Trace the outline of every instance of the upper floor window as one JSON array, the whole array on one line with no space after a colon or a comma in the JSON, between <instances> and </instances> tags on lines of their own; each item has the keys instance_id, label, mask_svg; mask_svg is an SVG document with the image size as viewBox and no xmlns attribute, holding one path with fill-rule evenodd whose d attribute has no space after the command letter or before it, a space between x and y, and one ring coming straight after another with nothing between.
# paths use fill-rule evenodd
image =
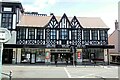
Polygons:
<instances>
[{"instance_id":1,"label":"upper floor window","mask_svg":"<svg viewBox=\"0 0 120 80\"><path fill-rule=\"evenodd\" d=\"M12 29L12 17L13 15L9 13L3 13L2 16L2 22L1 20L2 24L1 27L9 29Z\"/></svg>"},{"instance_id":2,"label":"upper floor window","mask_svg":"<svg viewBox=\"0 0 120 80\"><path fill-rule=\"evenodd\" d=\"M42 29L38 29L37 32L37 39L43 39L43 30Z\"/></svg>"},{"instance_id":3,"label":"upper floor window","mask_svg":"<svg viewBox=\"0 0 120 80\"><path fill-rule=\"evenodd\" d=\"M107 36L107 31L105 30L100 30L100 40L106 40Z\"/></svg>"},{"instance_id":4,"label":"upper floor window","mask_svg":"<svg viewBox=\"0 0 120 80\"><path fill-rule=\"evenodd\" d=\"M98 40L98 30L91 30L92 40Z\"/></svg>"},{"instance_id":5,"label":"upper floor window","mask_svg":"<svg viewBox=\"0 0 120 80\"><path fill-rule=\"evenodd\" d=\"M24 28L22 28L18 30L17 34L17 38L20 39L25 39L26 37L26 29Z\"/></svg>"},{"instance_id":6,"label":"upper floor window","mask_svg":"<svg viewBox=\"0 0 120 80\"><path fill-rule=\"evenodd\" d=\"M35 39L35 29L31 29L33 28L29 29L28 30L28 39Z\"/></svg>"},{"instance_id":7,"label":"upper floor window","mask_svg":"<svg viewBox=\"0 0 120 80\"><path fill-rule=\"evenodd\" d=\"M50 31L50 35L51 35L50 39L56 39L56 31L54 29Z\"/></svg>"},{"instance_id":8,"label":"upper floor window","mask_svg":"<svg viewBox=\"0 0 120 80\"><path fill-rule=\"evenodd\" d=\"M89 41L90 39L90 31L88 30L84 30L83 33L84 39L85 41Z\"/></svg>"},{"instance_id":9,"label":"upper floor window","mask_svg":"<svg viewBox=\"0 0 120 80\"><path fill-rule=\"evenodd\" d=\"M68 38L68 30L66 29L60 29L60 39L62 39L67 40Z\"/></svg>"},{"instance_id":10,"label":"upper floor window","mask_svg":"<svg viewBox=\"0 0 120 80\"><path fill-rule=\"evenodd\" d=\"M71 32L72 35L71 36L72 40L77 40L77 30L72 30L72 34Z\"/></svg>"}]
</instances>

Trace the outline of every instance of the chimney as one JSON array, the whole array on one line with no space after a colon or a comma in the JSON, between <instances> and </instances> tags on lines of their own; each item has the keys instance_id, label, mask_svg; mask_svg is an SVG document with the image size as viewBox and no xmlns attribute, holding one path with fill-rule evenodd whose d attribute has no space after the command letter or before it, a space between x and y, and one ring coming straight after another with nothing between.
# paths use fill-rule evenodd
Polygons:
<instances>
[{"instance_id":1,"label":"chimney","mask_svg":"<svg viewBox=\"0 0 120 80\"><path fill-rule=\"evenodd\" d=\"M119 29L119 25L117 19L115 22L115 30Z\"/></svg>"}]
</instances>

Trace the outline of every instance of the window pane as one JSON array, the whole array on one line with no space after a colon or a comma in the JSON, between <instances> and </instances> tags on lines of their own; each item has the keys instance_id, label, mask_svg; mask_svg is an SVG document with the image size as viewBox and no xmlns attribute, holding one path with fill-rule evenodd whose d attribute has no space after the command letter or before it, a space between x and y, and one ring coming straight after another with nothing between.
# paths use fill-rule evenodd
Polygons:
<instances>
[{"instance_id":1,"label":"window pane","mask_svg":"<svg viewBox=\"0 0 120 80\"><path fill-rule=\"evenodd\" d=\"M49 38L53 39L56 39L56 31L55 30L51 30L50 35L52 36Z\"/></svg>"},{"instance_id":2,"label":"window pane","mask_svg":"<svg viewBox=\"0 0 120 80\"><path fill-rule=\"evenodd\" d=\"M34 39L35 35L35 29L29 29L29 39Z\"/></svg>"},{"instance_id":3,"label":"window pane","mask_svg":"<svg viewBox=\"0 0 120 80\"><path fill-rule=\"evenodd\" d=\"M12 14L8 13L3 13L2 16L2 27L10 29L12 29Z\"/></svg>"}]
</instances>

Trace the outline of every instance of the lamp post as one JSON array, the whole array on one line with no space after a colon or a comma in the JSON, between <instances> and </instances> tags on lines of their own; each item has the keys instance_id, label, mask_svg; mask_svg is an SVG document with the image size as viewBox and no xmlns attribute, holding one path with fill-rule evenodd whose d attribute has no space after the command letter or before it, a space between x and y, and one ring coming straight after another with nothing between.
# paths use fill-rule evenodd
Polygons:
<instances>
[{"instance_id":1,"label":"lamp post","mask_svg":"<svg viewBox=\"0 0 120 80\"><path fill-rule=\"evenodd\" d=\"M75 66L76 65L75 60L75 59L76 47L75 46L71 46L71 51L73 54L73 66Z\"/></svg>"}]
</instances>

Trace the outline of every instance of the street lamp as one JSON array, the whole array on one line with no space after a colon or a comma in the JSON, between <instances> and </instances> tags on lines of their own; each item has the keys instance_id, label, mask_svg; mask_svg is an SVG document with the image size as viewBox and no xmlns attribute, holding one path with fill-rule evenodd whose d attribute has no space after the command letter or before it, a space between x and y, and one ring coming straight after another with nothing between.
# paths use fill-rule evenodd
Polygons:
<instances>
[{"instance_id":1,"label":"street lamp","mask_svg":"<svg viewBox=\"0 0 120 80\"><path fill-rule=\"evenodd\" d=\"M71 51L73 54L73 66L75 66L76 65L75 60L76 46L75 45L71 45L70 49L71 47Z\"/></svg>"}]
</instances>

